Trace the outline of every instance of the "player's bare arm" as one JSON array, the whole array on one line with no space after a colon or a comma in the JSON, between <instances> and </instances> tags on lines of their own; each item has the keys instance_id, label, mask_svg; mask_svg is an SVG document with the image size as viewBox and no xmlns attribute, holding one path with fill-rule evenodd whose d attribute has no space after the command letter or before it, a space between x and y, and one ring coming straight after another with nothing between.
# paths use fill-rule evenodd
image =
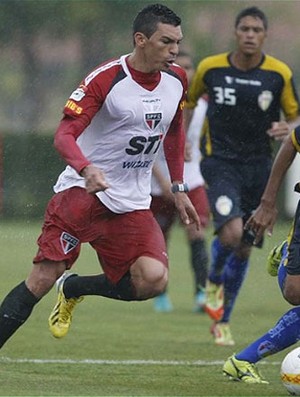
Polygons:
<instances>
[{"instance_id":1,"label":"player's bare arm","mask_svg":"<svg viewBox=\"0 0 300 397\"><path fill-rule=\"evenodd\" d=\"M277 141L281 141L285 139L288 135L289 134L291 129L287 121L280 121L276 122L273 122L271 127L268 131L267 129L267 134L272 138Z\"/></svg>"},{"instance_id":2,"label":"player's bare arm","mask_svg":"<svg viewBox=\"0 0 300 397\"><path fill-rule=\"evenodd\" d=\"M184 107L183 114L183 120L185 132L186 130L187 132L192 118L193 116L194 109L189 109L191 108Z\"/></svg>"},{"instance_id":3,"label":"player's bare arm","mask_svg":"<svg viewBox=\"0 0 300 397\"><path fill-rule=\"evenodd\" d=\"M192 161L192 146L191 142L187 141L185 142L184 159L184 160L188 162L191 161Z\"/></svg>"},{"instance_id":4,"label":"player's bare arm","mask_svg":"<svg viewBox=\"0 0 300 397\"><path fill-rule=\"evenodd\" d=\"M299 116L290 120L284 120L276 122L273 122L271 127L267 132L268 135L278 141L283 141L290 133L296 126L300 124L300 118Z\"/></svg>"},{"instance_id":5,"label":"player's bare arm","mask_svg":"<svg viewBox=\"0 0 300 397\"><path fill-rule=\"evenodd\" d=\"M272 235L273 228L276 221L278 211L276 207L276 198L283 179L287 171L294 159L297 152L294 146L291 135L290 134L281 147L275 159L270 176L259 206L248 220L245 226L246 229L252 229L256 236L254 244L260 242L265 230L268 230L268 235Z\"/></svg>"},{"instance_id":6,"label":"player's bare arm","mask_svg":"<svg viewBox=\"0 0 300 397\"><path fill-rule=\"evenodd\" d=\"M154 164L152 172L158 182L159 185L162 191L162 194L166 200L169 200L170 202L174 202L174 197L171 191L171 183L169 178L166 178L159 168L156 164Z\"/></svg>"}]
</instances>

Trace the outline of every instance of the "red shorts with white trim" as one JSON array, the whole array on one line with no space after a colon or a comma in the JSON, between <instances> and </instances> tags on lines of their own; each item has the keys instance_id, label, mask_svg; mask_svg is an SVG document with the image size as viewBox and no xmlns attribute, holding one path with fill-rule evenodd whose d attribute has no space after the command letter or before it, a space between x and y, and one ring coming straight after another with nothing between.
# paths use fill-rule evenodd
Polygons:
<instances>
[{"instance_id":1,"label":"red shorts with white trim","mask_svg":"<svg viewBox=\"0 0 300 397\"><path fill-rule=\"evenodd\" d=\"M141 256L147 256L158 260L168 267L168 260L165 242L160 228L151 211L147 210L139 210L122 214L115 214L105 207L95 195L88 194L85 189L75 187L54 195L48 204L45 215L45 219L41 234L38 240L39 250L33 262L37 263L47 260L58 262L64 261L68 270L79 256L81 243L89 243L96 251L103 270L111 282L116 283L128 272L132 264Z\"/></svg>"}]
</instances>

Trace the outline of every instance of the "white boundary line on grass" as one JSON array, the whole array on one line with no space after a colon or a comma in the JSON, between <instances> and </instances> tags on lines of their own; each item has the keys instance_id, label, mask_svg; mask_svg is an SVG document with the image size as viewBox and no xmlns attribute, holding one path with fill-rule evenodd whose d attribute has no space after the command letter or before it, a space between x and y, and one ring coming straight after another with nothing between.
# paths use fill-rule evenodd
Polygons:
<instances>
[{"instance_id":1,"label":"white boundary line on grass","mask_svg":"<svg viewBox=\"0 0 300 397\"><path fill-rule=\"evenodd\" d=\"M154 365L177 366L207 366L220 365L224 364L224 360L216 360L212 361L204 360L191 361L175 360L115 360L93 359L84 359L80 360L68 359L42 359L18 358L0 357L0 363L22 363L45 364L71 364L78 365L82 364L99 365ZM278 361L268 362L264 361L259 364L279 365L282 363Z\"/></svg>"}]
</instances>

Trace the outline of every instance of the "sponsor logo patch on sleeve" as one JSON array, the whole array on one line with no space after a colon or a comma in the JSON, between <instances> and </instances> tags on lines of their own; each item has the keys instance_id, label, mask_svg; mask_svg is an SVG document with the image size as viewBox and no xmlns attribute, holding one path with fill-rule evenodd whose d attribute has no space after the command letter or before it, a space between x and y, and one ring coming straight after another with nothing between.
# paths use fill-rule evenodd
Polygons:
<instances>
[{"instance_id":1,"label":"sponsor logo patch on sleeve","mask_svg":"<svg viewBox=\"0 0 300 397\"><path fill-rule=\"evenodd\" d=\"M69 99L66 103L65 108L69 109L76 114L78 114L78 115L82 113L83 109L83 108L77 105L76 103Z\"/></svg>"},{"instance_id":2,"label":"sponsor logo patch on sleeve","mask_svg":"<svg viewBox=\"0 0 300 397\"><path fill-rule=\"evenodd\" d=\"M79 101L86 95L87 87L83 85L80 85L71 95L69 99L73 100L77 102Z\"/></svg>"}]
</instances>

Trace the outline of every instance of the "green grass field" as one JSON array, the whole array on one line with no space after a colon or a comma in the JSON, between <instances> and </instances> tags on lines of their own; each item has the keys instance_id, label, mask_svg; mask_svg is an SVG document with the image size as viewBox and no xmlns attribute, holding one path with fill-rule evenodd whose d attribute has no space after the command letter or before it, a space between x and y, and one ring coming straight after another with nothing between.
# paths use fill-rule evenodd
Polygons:
<instances>
[{"instance_id":1,"label":"green grass field","mask_svg":"<svg viewBox=\"0 0 300 397\"><path fill-rule=\"evenodd\" d=\"M48 331L47 319L57 297L54 289L40 302L27 322L2 348L0 356L0 396L283 396L288 395L279 379L280 363L287 351L268 358L258 366L271 385L247 385L226 380L222 374L222 363L234 351L238 351L268 329L289 307L280 294L276 279L269 277L265 270L265 261L269 249L286 236L289 224L277 223L273 237L267 238L263 249L254 251L248 276L240 294L232 319L231 328L237 345L233 348L215 346L209 331L211 322L206 315L192 313L193 300L192 279L185 236L181 227L174 228L170 244L170 276L169 291L174 307L174 312L165 314L153 312L153 301L127 303L89 296L76 310L71 330L65 339L55 340ZM1 222L0 231L1 260L0 299L14 286L25 278L31 266L31 260L36 251L36 239L39 233L40 225L36 223L9 223ZM74 270L81 274L99 273L99 266L94 252L89 246L85 246ZM206 237L210 240L212 236L209 229Z\"/></svg>"}]
</instances>

